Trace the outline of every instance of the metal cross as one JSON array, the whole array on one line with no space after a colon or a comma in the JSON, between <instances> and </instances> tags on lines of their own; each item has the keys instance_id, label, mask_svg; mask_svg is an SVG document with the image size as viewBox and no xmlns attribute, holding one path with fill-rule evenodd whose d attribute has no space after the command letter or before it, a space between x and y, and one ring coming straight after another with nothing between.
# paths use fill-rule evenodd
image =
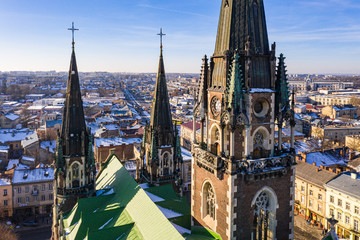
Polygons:
<instances>
[{"instance_id":1,"label":"metal cross","mask_svg":"<svg viewBox=\"0 0 360 240\"><path fill-rule=\"evenodd\" d=\"M74 46L75 41L74 43L74 32L80 30L75 28L74 27L74 22L72 22L72 28L69 28L67 29L72 31L72 43Z\"/></svg>"},{"instance_id":2,"label":"metal cross","mask_svg":"<svg viewBox=\"0 0 360 240\"><path fill-rule=\"evenodd\" d=\"M161 27L160 29L160 33L156 34L160 36L160 45L162 48L162 40L163 36L167 35L165 34L163 34L162 29Z\"/></svg>"}]
</instances>

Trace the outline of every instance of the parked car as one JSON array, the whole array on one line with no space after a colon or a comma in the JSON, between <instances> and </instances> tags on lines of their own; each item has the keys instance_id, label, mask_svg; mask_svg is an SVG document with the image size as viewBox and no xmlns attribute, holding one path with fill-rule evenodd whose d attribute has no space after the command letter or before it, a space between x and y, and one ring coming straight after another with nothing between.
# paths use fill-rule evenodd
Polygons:
<instances>
[{"instance_id":1,"label":"parked car","mask_svg":"<svg viewBox=\"0 0 360 240\"><path fill-rule=\"evenodd\" d=\"M23 226L27 226L32 227L38 226L38 222L34 221L26 221L28 222L23 222Z\"/></svg>"}]
</instances>

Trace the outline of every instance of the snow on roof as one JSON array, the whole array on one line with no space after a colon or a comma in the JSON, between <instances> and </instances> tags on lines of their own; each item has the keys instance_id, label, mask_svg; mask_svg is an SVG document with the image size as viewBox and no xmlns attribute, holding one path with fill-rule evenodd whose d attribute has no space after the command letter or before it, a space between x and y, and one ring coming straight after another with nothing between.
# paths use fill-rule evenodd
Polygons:
<instances>
[{"instance_id":1,"label":"snow on roof","mask_svg":"<svg viewBox=\"0 0 360 240\"><path fill-rule=\"evenodd\" d=\"M191 152L184 148L181 148L181 152L183 160L184 161L191 161L191 156L192 158Z\"/></svg>"},{"instance_id":2,"label":"snow on roof","mask_svg":"<svg viewBox=\"0 0 360 240\"><path fill-rule=\"evenodd\" d=\"M13 182L14 184L21 183L42 182L40 181L53 181L54 179L54 168L50 167L46 168L37 168L33 169L21 170L16 169L14 172L13 178Z\"/></svg>"},{"instance_id":3,"label":"snow on roof","mask_svg":"<svg viewBox=\"0 0 360 240\"><path fill-rule=\"evenodd\" d=\"M4 186L11 185L11 180L8 178L0 178L0 186Z\"/></svg>"},{"instance_id":4,"label":"snow on roof","mask_svg":"<svg viewBox=\"0 0 360 240\"><path fill-rule=\"evenodd\" d=\"M96 118L96 122L99 123L107 123L116 122L117 120L115 118L111 117L98 117L100 118Z\"/></svg>"},{"instance_id":5,"label":"snow on roof","mask_svg":"<svg viewBox=\"0 0 360 240\"><path fill-rule=\"evenodd\" d=\"M46 150L48 146L49 149L49 152L54 153L56 152L56 149L57 141L55 140L51 141L44 141L40 143L40 146L41 148Z\"/></svg>"},{"instance_id":6,"label":"snow on roof","mask_svg":"<svg viewBox=\"0 0 360 240\"><path fill-rule=\"evenodd\" d=\"M306 162L310 164L316 163L314 164L319 167L322 165L326 167L327 166L338 165L342 165L346 166L347 164L344 159L340 157L335 155L332 151L327 151L323 152L318 152L308 153L306 156Z\"/></svg>"},{"instance_id":7,"label":"snow on roof","mask_svg":"<svg viewBox=\"0 0 360 240\"><path fill-rule=\"evenodd\" d=\"M4 130L1 130L0 133L0 142L3 143L16 141L20 141L25 140L26 137L32 135L34 132L27 129L15 130L17 129L8 129Z\"/></svg>"},{"instance_id":8,"label":"snow on roof","mask_svg":"<svg viewBox=\"0 0 360 240\"><path fill-rule=\"evenodd\" d=\"M41 105L33 105L27 108L29 110L41 110L45 107Z\"/></svg>"},{"instance_id":9,"label":"snow on roof","mask_svg":"<svg viewBox=\"0 0 360 240\"><path fill-rule=\"evenodd\" d=\"M115 124L107 124L109 125L104 125L105 128L110 131L114 130L118 130L120 128L119 125Z\"/></svg>"},{"instance_id":10,"label":"snow on roof","mask_svg":"<svg viewBox=\"0 0 360 240\"><path fill-rule=\"evenodd\" d=\"M157 205L157 206L167 219L178 217L182 216L182 214L175 212L169 209L165 208L162 207Z\"/></svg>"},{"instance_id":11,"label":"snow on roof","mask_svg":"<svg viewBox=\"0 0 360 240\"><path fill-rule=\"evenodd\" d=\"M62 120L54 120L52 121L46 121L46 124L45 122L46 128L48 128L53 127L57 124L61 125L62 124Z\"/></svg>"},{"instance_id":12,"label":"snow on roof","mask_svg":"<svg viewBox=\"0 0 360 240\"><path fill-rule=\"evenodd\" d=\"M250 91L250 93L271 93L275 92L275 91L271 89L261 88L252 88Z\"/></svg>"},{"instance_id":13,"label":"snow on roof","mask_svg":"<svg viewBox=\"0 0 360 240\"><path fill-rule=\"evenodd\" d=\"M142 140L139 138L131 138L125 139L127 138L114 137L116 138L101 138L95 139L95 146L98 147L102 146L106 147L111 146L127 145L137 143L141 143Z\"/></svg>"},{"instance_id":14,"label":"snow on roof","mask_svg":"<svg viewBox=\"0 0 360 240\"><path fill-rule=\"evenodd\" d=\"M17 159L10 159L6 168L6 170L10 170L14 168L19 164L19 160Z\"/></svg>"},{"instance_id":15,"label":"snow on roof","mask_svg":"<svg viewBox=\"0 0 360 240\"><path fill-rule=\"evenodd\" d=\"M35 162L33 161L35 161L35 158L27 156L22 156L22 160L27 161Z\"/></svg>"},{"instance_id":16,"label":"snow on roof","mask_svg":"<svg viewBox=\"0 0 360 240\"><path fill-rule=\"evenodd\" d=\"M136 161L126 161L125 164L125 168L129 171L135 171L136 169Z\"/></svg>"},{"instance_id":17,"label":"snow on roof","mask_svg":"<svg viewBox=\"0 0 360 240\"><path fill-rule=\"evenodd\" d=\"M143 183L138 185L143 189L145 189L149 188L149 184L147 183Z\"/></svg>"},{"instance_id":18,"label":"snow on roof","mask_svg":"<svg viewBox=\"0 0 360 240\"><path fill-rule=\"evenodd\" d=\"M13 121L19 118L19 116L15 114L11 113L7 114L6 113L5 117Z\"/></svg>"},{"instance_id":19,"label":"snow on roof","mask_svg":"<svg viewBox=\"0 0 360 240\"><path fill-rule=\"evenodd\" d=\"M171 222L172 224L180 234L186 234L184 233L188 234L191 234L191 231L174 223L172 222Z\"/></svg>"},{"instance_id":20,"label":"snow on roof","mask_svg":"<svg viewBox=\"0 0 360 240\"><path fill-rule=\"evenodd\" d=\"M30 167L24 164L20 163L19 163L17 167L14 169L19 170L31 169L30 168Z\"/></svg>"},{"instance_id":21,"label":"snow on roof","mask_svg":"<svg viewBox=\"0 0 360 240\"><path fill-rule=\"evenodd\" d=\"M33 134L26 136L24 140L21 141L21 145L24 147L26 147L34 143L39 141L39 139L37 133L38 132L33 132Z\"/></svg>"},{"instance_id":22,"label":"snow on roof","mask_svg":"<svg viewBox=\"0 0 360 240\"><path fill-rule=\"evenodd\" d=\"M164 201L166 200L153 194L149 192L145 191L145 192L154 203Z\"/></svg>"}]
</instances>

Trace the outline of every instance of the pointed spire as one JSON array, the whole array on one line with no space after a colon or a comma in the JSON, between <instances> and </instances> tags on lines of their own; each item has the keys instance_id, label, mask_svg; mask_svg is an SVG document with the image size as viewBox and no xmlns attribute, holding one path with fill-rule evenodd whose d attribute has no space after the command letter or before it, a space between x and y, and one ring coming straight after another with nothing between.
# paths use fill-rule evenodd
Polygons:
<instances>
[{"instance_id":1,"label":"pointed spire","mask_svg":"<svg viewBox=\"0 0 360 240\"><path fill-rule=\"evenodd\" d=\"M232 108L232 107L236 108L233 110L237 111L244 108L244 85L243 76L241 68L240 57L237 52L236 54L235 52L231 66L231 71L229 74L229 85L227 90L228 96L228 108Z\"/></svg>"},{"instance_id":2,"label":"pointed spire","mask_svg":"<svg viewBox=\"0 0 360 240\"><path fill-rule=\"evenodd\" d=\"M202 63L200 76L198 89L197 90L197 94L194 90L194 96L196 93L197 101L197 105L201 104L201 109L204 109L205 112L207 111L207 105L208 96L207 98L208 80L209 70L208 59L206 55L205 55L203 59L203 63ZM204 118L203 114L204 112L202 112L202 116L200 117Z\"/></svg>"},{"instance_id":3,"label":"pointed spire","mask_svg":"<svg viewBox=\"0 0 360 240\"><path fill-rule=\"evenodd\" d=\"M279 113L286 113L289 109L290 105L290 101L289 97L290 97L288 82L286 71L285 58L282 53L281 55L280 53L279 61L277 69L275 84L275 88L276 92L275 99L276 104L275 105L275 112L276 116L279 116Z\"/></svg>"},{"instance_id":4,"label":"pointed spire","mask_svg":"<svg viewBox=\"0 0 360 240\"><path fill-rule=\"evenodd\" d=\"M167 145L171 145L173 142L166 142L167 140L165 136L168 133L173 131L173 127L171 114L168 93L165 72L164 64L163 59L163 49L161 44L160 49L160 53L158 69L157 75L154 95L151 113L150 124L151 129L154 129L158 132L161 144ZM160 36L164 35L161 30L161 34Z\"/></svg>"},{"instance_id":5,"label":"pointed spire","mask_svg":"<svg viewBox=\"0 0 360 240\"><path fill-rule=\"evenodd\" d=\"M246 50L246 48L250 48L249 50L256 54L269 54L269 45L263 0L223 0L222 3L218 28L215 51L215 55L222 55L226 50L234 51L235 49L242 50Z\"/></svg>"},{"instance_id":6,"label":"pointed spire","mask_svg":"<svg viewBox=\"0 0 360 240\"><path fill-rule=\"evenodd\" d=\"M83 103L81 97L80 85L79 81L79 77L75 55L74 44L72 44L72 51L67 86L65 104L63 112L63 120L61 130L61 135L63 147L63 154L66 156L83 156L87 154L86 148L88 145L88 134L86 130L85 120L83 108Z\"/></svg>"}]
</instances>

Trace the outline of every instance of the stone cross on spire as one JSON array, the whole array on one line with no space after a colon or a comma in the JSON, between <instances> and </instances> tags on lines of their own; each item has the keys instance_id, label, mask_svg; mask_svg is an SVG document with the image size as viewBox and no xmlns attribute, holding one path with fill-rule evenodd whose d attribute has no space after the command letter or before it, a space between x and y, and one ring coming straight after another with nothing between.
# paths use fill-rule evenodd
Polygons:
<instances>
[{"instance_id":1,"label":"stone cross on spire","mask_svg":"<svg viewBox=\"0 0 360 240\"><path fill-rule=\"evenodd\" d=\"M75 43L74 40L74 32L79 30L80 29L76 29L74 26L74 22L72 22L72 28L69 28L67 29L72 31L72 43L73 47Z\"/></svg>"},{"instance_id":2,"label":"stone cross on spire","mask_svg":"<svg viewBox=\"0 0 360 240\"><path fill-rule=\"evenodd\" d=\"M156 34L160 36L160 46L162 49L162 40L163 36L167 35L165 34L163 34L162 29L161 27L160 29L160 33Z\"/></svg>"}]
</instances>

